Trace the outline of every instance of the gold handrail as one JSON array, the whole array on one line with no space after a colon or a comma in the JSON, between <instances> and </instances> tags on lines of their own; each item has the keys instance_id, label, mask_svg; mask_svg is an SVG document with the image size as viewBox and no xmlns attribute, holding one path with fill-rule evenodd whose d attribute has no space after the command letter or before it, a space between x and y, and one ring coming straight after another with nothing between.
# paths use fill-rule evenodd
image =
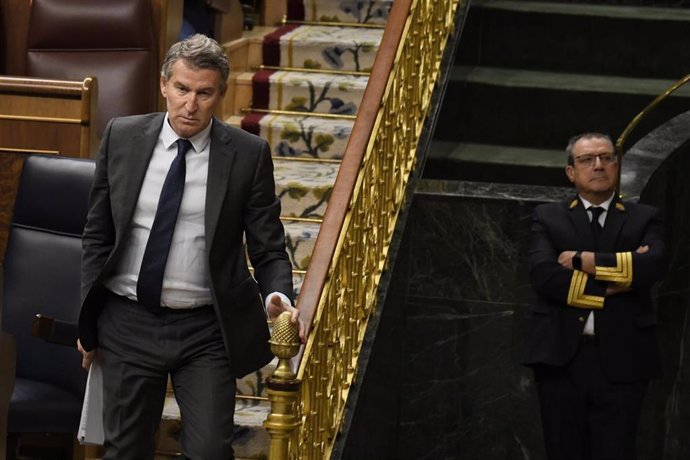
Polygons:
<instances>
[{"instance_id":1,"label":"gold handrail","mask_svg":"<svg viewBox=\"0 0 690 460\"><path fill-rule=\"evenodd\" d=\"M330 457L336 437L342 425L345 403L357 369L357 363L368 321L375 311L379 281L385 266L391 239L408 181L415 164L417 146L431 101L431 94L440 72L440 63L447 40L454 26L455 12L464 0L396 0L393 4L372 71L329 202L298 301L301 316L312 328L298 364L296 377L276 388L281 391L270 425L281 448L271 449L271 460L296 459L326 459Z\"/></svg>"},{"instance_id":2,"label":"gold handrail","mask_svg":"<svg viewBox=\"0 0 690 460\"><path fill-rule=\"evenodd\" d=\"M640 112L632 120L627 126L617 140L615 146L618 157L621 158L624 154L624 146L631 133L639 124L642 120L675 91L690 81L690 73L673 84L665 91L659 95Z\"/></svg>"}]
</instances>

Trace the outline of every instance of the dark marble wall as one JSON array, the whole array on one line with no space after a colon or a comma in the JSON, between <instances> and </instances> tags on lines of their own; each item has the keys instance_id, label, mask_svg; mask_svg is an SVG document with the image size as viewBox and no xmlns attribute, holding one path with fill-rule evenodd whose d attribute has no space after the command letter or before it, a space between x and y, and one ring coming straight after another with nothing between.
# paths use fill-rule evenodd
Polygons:
<instances>
[{"instance_id":1,"label":"dark marble wall","mask_svg":"<svg viewBox=\"0 0 690 460\"><path fill-rule=\"evenodd\" d=\"M665 279L658 288L657 308L659 340L662 353L664 378L651 383L638 438L642 459L684 460L690 458L690 386L690 345L684 336L690 329L690 215L688 204L690 197L690 183L688 179L690 162L690 111L677 116L655 129L634 145L625 155L621 180L621 191L625 197L657 206L663 211L664 217L669 267Z\"/></svg>"},{"instance_id":2,"label":"dark marble wall","mask_svg":"<svg viewBox=\"0 0 690 460\"><path fill-rule=\"evenodd\" d=\"M436 181L422 181L414 197L379 326L353 419L349 426L348 441L343 459L502 459L543 458L538 409L531 372L519 364L524 316L532 295L525 267L532 208L540 202L571 196L573 192L567 189Z\"/></svg>"},{"instance_id":3,"label":"dark marble wall","mask_svg":"<svg viewBox=\"0 0 690 460\"><path fill-rule=\"evenodd\" d=\"M573 196L571 189L434 181L421 181L416 189L375 336L367 347L368 361L363 380L357 383L355 410L347 420L341 459L365 460L452 459L544 459L537 397L531 371L519 364L526 309L533 296L526 271L526 259L532 210L537 204ZM683 181L672 181L669 176L682 167L690 171L690 155L678 155L679 161L654 176L642 193L642 200L660 205L672 198L673 216L666 226L675 231L670 242L673 274L658 288L660 341L664 352L665 379L651 383L639 437L640 460L690 459L690 355L690 344L685 345L684 334L690 327L687 294L688 270L687 219L679 202L686 199L690 186Z\"/></svg>"}]
</instances>

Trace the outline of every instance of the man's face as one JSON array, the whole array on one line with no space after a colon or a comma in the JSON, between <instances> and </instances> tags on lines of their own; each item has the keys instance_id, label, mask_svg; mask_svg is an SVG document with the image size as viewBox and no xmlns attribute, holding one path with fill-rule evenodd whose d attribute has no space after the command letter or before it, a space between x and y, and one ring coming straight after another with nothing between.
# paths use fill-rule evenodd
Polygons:
<instances>
[{"instance_id":1,"label":"man's face","mask_svg":"<svg viewBox=\"0 0 690 460\"><path fill-rule=\"evenodd\" d=\"M616 187L618 176L618 163L612 143L605 138L582 138L576 142L573 148L573 158L574 164L566 166L566 173L570 181L574 184L580 195L594 204L599 204L610 197Z\"/></svg>"},{"instance_id":2,"label":"man's face","mask_svg":"<svg viewBox=\"0 0 690 460\"><path fill-rule=\"evenodd\" d=\"M161 92L166 101L170 124L174 131L182 138L189 138L200 132L207 126L224 94L221 90L221 77L220 72L210 69L196 69L189 66L181 59L172 64L170 80L161 76L160 83Z\"/></svg>"}]
</instances>

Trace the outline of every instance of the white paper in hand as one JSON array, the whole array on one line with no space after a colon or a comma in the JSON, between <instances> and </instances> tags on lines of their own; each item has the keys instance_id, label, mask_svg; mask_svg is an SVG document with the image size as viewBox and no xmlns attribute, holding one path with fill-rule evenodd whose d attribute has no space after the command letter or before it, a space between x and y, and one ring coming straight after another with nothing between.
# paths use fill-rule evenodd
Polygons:
<instances>
[{"instance_id":1,"label":"white paper in hand","mask_svg":"<svg viewBox=\"0 0 690 460\"><path fill-rule=\"evenodd\" d=\"M89 369L78 434L78 439L81 445L102 445L104 441L103 420L103 382L102 371L98 360L94 360Z\"/></svg>"}]
</instances>

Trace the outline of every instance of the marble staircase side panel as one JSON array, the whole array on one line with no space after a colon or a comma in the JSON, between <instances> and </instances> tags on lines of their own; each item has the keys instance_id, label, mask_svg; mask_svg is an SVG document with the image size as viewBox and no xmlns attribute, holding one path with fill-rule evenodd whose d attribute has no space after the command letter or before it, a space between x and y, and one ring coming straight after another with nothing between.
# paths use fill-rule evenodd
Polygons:
<instances>
[{"instance_id":1,"label":"marble staircase side panel","mask_svg":"<svg viewBox=\"0 0 690 460\"><path fill-rule=\"evenodd\" d=\"M564 188L436 181L425 180L418 185L393 272L377 335L370 350L369 367L380 366L387 372L368 371L361 383L359 400L368 407L356 407L352 420L345 458L362 458L363 451L357 449L358 437L380 435L384 441L378 443L381 458L412 459L463 458L473 459L544 458L538 403L531 371L519 364L527 309L533 296L526 269L532 210L537 204L573 196L572 189ZM673 229L669 240L672 272L657 289L658 324L665 378L652 382L644 406L637 447L641 459L686 459L690 453L690 443L686 442L690 404L685 333L690 325L688 281L690 250L686 234ZM649 202L670 203L666 213L669 227L687 228L687 219L677 203L686 202L690 189L686 180L677 180L677 170L687 170L690 155L679 156L675 165L658 172L643 195Z\"/></svg>"},{"instance_id":2,"label":"marble staircase side panel","mask_svg":"<svg viewBox=\"0 0 690 460\"><path fill-rule=\"evenodd\" d=\"M393 369L387 373L368 371L361 385L360 398L368 407L358 406L353 417L350 437L343 458L356 459L367 453L357 448L357 436L380 434L385 440L378 453L383 458L414 459L465 458L472 459L543 458L538 406L531 371L519 364L525 312L532 296L525 265L532 210L540 202L570 195L572 190L548 187L432 181L424 180L418 185L393 272L376 339L371 350L370 368L377 363ZM386 388L386 398L371 398L380 388Z\"/></svg>"}]
</instances>

